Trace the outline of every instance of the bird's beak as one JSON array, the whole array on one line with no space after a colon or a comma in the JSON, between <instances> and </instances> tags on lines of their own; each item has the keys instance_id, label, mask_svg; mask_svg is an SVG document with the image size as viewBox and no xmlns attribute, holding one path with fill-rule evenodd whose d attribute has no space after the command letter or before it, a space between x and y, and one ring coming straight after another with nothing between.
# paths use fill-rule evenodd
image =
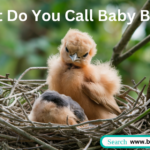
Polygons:
<instances>
[{"instance_id":1,"label":"bird's beak","mask_svg":"<svg viewBox=\"0 0 150 150\"><path fill-rule=\"evenodd\" d=\"M77 60L77 57L78 59L76 52L74 55L70 55L71 60L73 61Z\"/></svg>"}]
</instances>

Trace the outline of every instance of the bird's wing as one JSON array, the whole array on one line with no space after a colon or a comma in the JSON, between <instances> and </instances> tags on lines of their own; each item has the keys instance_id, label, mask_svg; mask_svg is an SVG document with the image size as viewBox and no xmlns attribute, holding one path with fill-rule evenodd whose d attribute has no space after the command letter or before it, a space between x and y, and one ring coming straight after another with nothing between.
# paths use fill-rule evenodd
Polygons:
<instances>
[{"instance_id":1,"label":"bird's wing","mask_svg":"<svg viewBox=\"0 0 150 150\"><path fill-rule=\"evenodd\" d=\"M95 103L100 104L102 105L112 113L118 114L117 115L121 113L121 111L116 102L113 96L106 92L105 90L100 84L91 82L84 82L82 85L82 90L85 95L95 102Z\"/></svg>"}]
</instances>

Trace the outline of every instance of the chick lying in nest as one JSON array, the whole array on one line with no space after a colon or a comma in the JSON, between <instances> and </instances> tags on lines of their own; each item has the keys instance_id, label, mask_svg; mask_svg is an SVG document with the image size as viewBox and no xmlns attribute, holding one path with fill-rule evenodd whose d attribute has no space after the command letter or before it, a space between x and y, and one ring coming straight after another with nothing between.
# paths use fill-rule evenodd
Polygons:
<instances>
[{"instance_id":1,"label":"chick lying in nest","mask_svg":"<svg viewBox=\"0 0 150 150\"><path fill-rule=\"evenodd\" d=\"M45 92L39 97L39 98L35 100L32 110L29 116L29 119L32 121L47 123L49 122L54 123L61 124L65 124L72 125L87 121L88 121L83 109L82 109L78 103L73 100L68 96L66 96L55 91L51 91L49 90Z\"/></svg>"}]
</instances>

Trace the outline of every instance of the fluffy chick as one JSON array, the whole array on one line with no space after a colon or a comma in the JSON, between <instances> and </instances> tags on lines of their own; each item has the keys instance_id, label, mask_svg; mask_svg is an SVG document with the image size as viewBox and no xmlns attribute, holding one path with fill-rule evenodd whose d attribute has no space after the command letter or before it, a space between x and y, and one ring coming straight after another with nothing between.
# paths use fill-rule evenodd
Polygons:
<instances>
[{"instance_id":1,"label":"fluffy chick","mask_svg":"<svg viewBox=\"0 0 150 150\"><path fill-rule=\"evenodd\" d=\"M117 73L115 69L110 66L110 63L105 63L101 64L98 60L95 64L91 64L91 59L96 53L96 45L93 39L87 34L74 29L70 29L61 42L61 46L59 47L60 55L56 55L52 56L48 59L48 65L49 69L48 73L47 82L49 86L49 89L57 91L62 94L68 95L69 96L80 104L80 105L84 110L89 120L97 119L101 119L112 118L119 114L121 112L113 96L119 92L121 87L121 80Z\"/></svg>"},{"instance_id":2,"label":"fluffy chick","mask_svg":"<svg viewBox=\"0 0 150 150\"><path fill-rule=\"evenodd\" d=\"M35 100L32 110L29 116L29 119L32 121L47 123L49 122L53 123L62 124L67 124L72 125L83 122L88 121L88 120L84 112L84 111L77 102L73 101L69 96L66 96L55 91L51 91L49 90L45 92L39 97L39 98Z\"/></svg>"}]
</instances>

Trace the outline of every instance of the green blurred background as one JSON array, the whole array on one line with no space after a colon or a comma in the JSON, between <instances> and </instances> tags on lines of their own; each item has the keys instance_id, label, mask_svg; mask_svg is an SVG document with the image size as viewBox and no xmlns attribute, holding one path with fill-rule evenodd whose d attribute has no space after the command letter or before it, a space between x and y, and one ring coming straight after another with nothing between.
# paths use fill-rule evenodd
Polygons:
<instances>
[{"instance_id":1,"label":"green blurred background","mask_svg":"<svg viewBox=\"0 0 150 150\"><path fill-rule=\"evenodd\" d=\"M108 13L113 12L117 12L118 8L123 12L131 12L129 13L138 12L146 1L146 0L102 0L34 0L26 1L20 0L0 0L0 12L4 12L2 16L3 20L0 24L0 75L10 74L9 78L18 78L21 73L26 69L30 67L41 66L46 66L49 55L58 53L57 47L60 45L61 40L67 32L69 28L75 28L88 33L91 35L97 44L97 54L93 59L98 59L102 61L102 62L109 61L112 55L112 50L114 46L118 43L127 25L128 21L122 22L109 22L111 21L99 22L98 19L98 10L106 10ZM131 78L138 82L145 76L147 77L143 84L147 84L150 77L150 50L149 43L139 50L132 56L123 62L117 67L124 82L122 83L132 85ZM84 14L85 9L93 9L93 14L94 22L70 22L66 21L65 16L65 12L70 9L74 10L77 14L77 12L81 12ZM125 51L135 45L150 33L150 21L143 23L135 32ZM42 10L42 13L47 12L51 13L56 12L54 13L60 12L60 22L55 22L51 21L47 22L42 21L41 15L40 15L38 23L34 21L34 17L31 10ZM7 10L15 10L19 13L24 12L28 14L28 20L24 22L20 22L19 20L12 22L7 21ZM46 71L31 71L24 77L27 79L46 79Z\"/></svg>"}]
</instances>

